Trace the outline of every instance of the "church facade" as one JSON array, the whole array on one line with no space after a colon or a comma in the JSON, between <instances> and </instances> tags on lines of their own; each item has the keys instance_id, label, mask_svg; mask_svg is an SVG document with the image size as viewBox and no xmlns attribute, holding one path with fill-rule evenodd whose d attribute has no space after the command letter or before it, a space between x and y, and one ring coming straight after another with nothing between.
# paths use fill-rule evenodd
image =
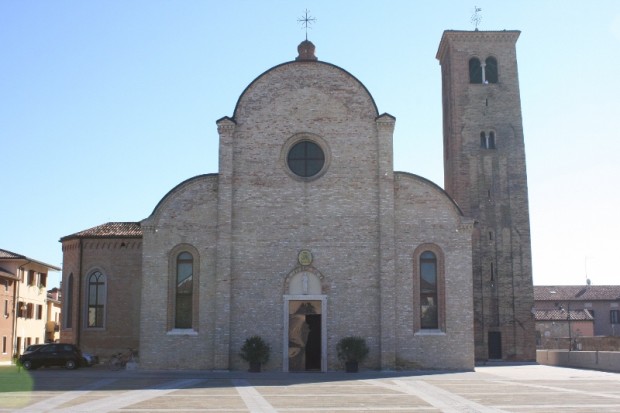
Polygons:
<instances>
[{"instance_id":1,"label":"church facade","mask_svg":"<svg viewBox=\"0 0 620 413\"><path fill-rule=\"evenodd\" d=\"M419 176L393 170L394 116L379 112L371 94L359 80L340 67L316 59L312 42L301 42L296 59L276 66L259 75L242 93L231 116L218 119L219 171L185 180L163 197L150 216L139 222L111 222L62 238L64 316L61 337L103 357L128 347L139 349L139 368L238 370L248 368L237 354L246 338L260 334L271 347L271 359L264 369L284 371L324 371L340 369L336 354L336 342L347 336L363 336L371 350L364 366L375 369L409 369L416 368L473 369L475 359L493 358L534 359L534 328L525 163L514 165L512 152L524 153L514 50L518 32L446 32L438 53L443 76L446 190ZM499 218L473 202L491 187ZM494 98L513 100L510 114L492 116ZM502 251L490 248L485 241L491 231ZM491 279L487 273L490 262L497 263ZM480 109L480 99L487 99L486 111ZM522 235L517 244L510 239L514 233Z\"/></svg>"}]
</instances>

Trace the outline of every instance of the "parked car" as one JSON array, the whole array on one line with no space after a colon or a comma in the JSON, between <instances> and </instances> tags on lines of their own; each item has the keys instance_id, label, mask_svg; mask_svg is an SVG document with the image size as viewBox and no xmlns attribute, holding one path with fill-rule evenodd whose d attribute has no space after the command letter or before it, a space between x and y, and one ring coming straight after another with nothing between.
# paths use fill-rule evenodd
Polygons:
<instances>
[{"instance_id":1,"label":"parked car","mask_svg":"<svg viewBox=\"0 0 620 413\"><path fill-rule=\"evenodd\" d=\"M63 366L69 369L74 369L84 364L84 358L79 348L73 344L57 343L52 343L41 346L30 352L26 352L20 356L20 361L23 367L28 370L37 368L43 366Z\"/></svg>"},{"instance_id":2,"label":"parked car","mask_svg":"<svg viewBox=\"0 0 620 413\"><path fill-rule=\"evenodd\" d=\"M84 363L84 365L89 367L99 363L99 357L90 353L84 352L82 352L83 359Z\"/></svg>"},{"instance_id":3,"label":"parked car","mask_svg":"<svg viewBox=\"0 0 620 413\"><path fill-rule=\"evenodd\" d=\"M35 344L27 346L24 352L24 353L28 353L36 350L40 348L41 347L45 346L47 344Z\"/></svg>"}]
</instances>

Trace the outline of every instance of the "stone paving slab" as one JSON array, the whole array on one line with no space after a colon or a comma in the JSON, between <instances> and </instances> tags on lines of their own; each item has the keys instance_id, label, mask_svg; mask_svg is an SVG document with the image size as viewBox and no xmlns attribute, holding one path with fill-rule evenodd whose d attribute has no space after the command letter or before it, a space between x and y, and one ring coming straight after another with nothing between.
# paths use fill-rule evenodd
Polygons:
<instances>
[{"instance_id":1,"label":"stone paving slab","mask_svg":"<svg viewBox=\"0 0 620 413\"><path fill-rule=\"evenodd\" d=\"M0 367L0 412L86 412L90 413L203 412L306 412L329 413L358 412L419 412L480 412L489 413L512 412L620 412L620 374L537 365L478 367L475 372L382 372L364 371L358 374L334 373L286 373L270 372L254 374L242 372L172 371L127 371L111 372L101 367L69 371L62 369L45 369L18 372L14 367Z\"/></svg>"}]
</instances>

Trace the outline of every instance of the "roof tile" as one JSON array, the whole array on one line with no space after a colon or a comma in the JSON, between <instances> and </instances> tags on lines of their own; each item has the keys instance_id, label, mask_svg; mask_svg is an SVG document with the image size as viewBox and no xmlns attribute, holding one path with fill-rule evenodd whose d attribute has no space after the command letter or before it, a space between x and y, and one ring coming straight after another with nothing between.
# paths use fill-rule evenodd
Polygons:
<instances>
[{"instance_id":1,"label":"roof tile","mask_svg":"<svg viewBox=\"0 0 620 413\"><path fill-rule=\"evenodd\" d=\"M576 286L534 286L534 297L535 301L585 301L608 300L620 300L620 285L584 285Z\"/></svg>"},{"instance_id":2,"label":"roof tile","mask_svg":"<svg viewBox=\"0 0 620 413\"><path fill-rule=\"evenodd\" d=\"M535 321L567 321L570 319L570 321L589 321L594 319L591 313L587 310L570 310L570 318L568 315L566 311L562 309L555 309L551 310L534 310Z\"/></svg>"},{"instance_id":3,"label":"roof tile","mask_svg":"<svg viewBox=\"0 0 620 413\"><path fill-rule=\"evenodd\" d=\"M141 238L143 234L140 222L110 222L88 229L63 237L60 241L76 238L115 238L119 237L124 238Z\"/></svg>"}]
</instances>

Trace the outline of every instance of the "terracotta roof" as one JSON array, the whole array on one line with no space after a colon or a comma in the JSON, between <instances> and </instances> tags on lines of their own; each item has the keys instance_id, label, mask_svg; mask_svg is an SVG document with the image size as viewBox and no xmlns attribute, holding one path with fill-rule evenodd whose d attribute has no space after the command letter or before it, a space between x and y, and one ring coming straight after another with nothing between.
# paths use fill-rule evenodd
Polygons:
<instances>
[{"instance_id":1,"label":"terracotta roof","mask_svg":"<svg viewBox=\"0 0 620 413\"><path fill-rule=\"evenodd\" d=\"M566 310L555 309L553 310L534 310L535 321L568 321L569 319ZM590 321L594 319L591 313L587 310L570 310L570 321Z\"/></svg>"},{"instance_id":2,"label":"terracotta roof","mask_svg":"<svg viewBox=\"0 0 620 413\"><path fill-rule=\"evenodd\" d=\"M143 233L139 222L110 222L66 236L60 239L61 242L69 239L78 238L141 238Z\"/></svg>"},{"instance_id":3,"label":"terracotta roof","mask_svg":"<svg viewBox=\"0 0 620 413\"><path fill-rule=\"evenodd\" d=\"M14 253L10 251L2 249L0 249L0 259L26 259L26 257L20 254Z\"/></svg>"},{"instance_id":4,"label":"terracotta roof","mask_svg":"<svg viewBox=\"0 0 620 413\"><path fill-rule=\"evenodd\" d=\"M11 260L22 260L31 262L36 263L43 266L56 271L60 271L60 268L26 256L9 251L8 250L0 249L0 260L10 261Z\"/></svg>"},{"instance_id":5,"label":"terracotta roof","mask_svg":"<svg viewBox=\"0 0 620 413\"><path fill-rule=\"evenodd\" d=\"M582 286L534 286L534 297L535 301L584 301L607 300L620 300L620 285L595 285Z\"/></svg>"},{"instance_id":6,"label":"terracotta roof","mask_svg":"<svg viewBox=\"0 0 620 413\"><path fill-rule=\"evenodd\" d=\"M0 268L0 277L2 277L17 280L20 278L11 272L1 267ZM1 249L0 251L2 251Z\"/></svg>"}]
</instances>

